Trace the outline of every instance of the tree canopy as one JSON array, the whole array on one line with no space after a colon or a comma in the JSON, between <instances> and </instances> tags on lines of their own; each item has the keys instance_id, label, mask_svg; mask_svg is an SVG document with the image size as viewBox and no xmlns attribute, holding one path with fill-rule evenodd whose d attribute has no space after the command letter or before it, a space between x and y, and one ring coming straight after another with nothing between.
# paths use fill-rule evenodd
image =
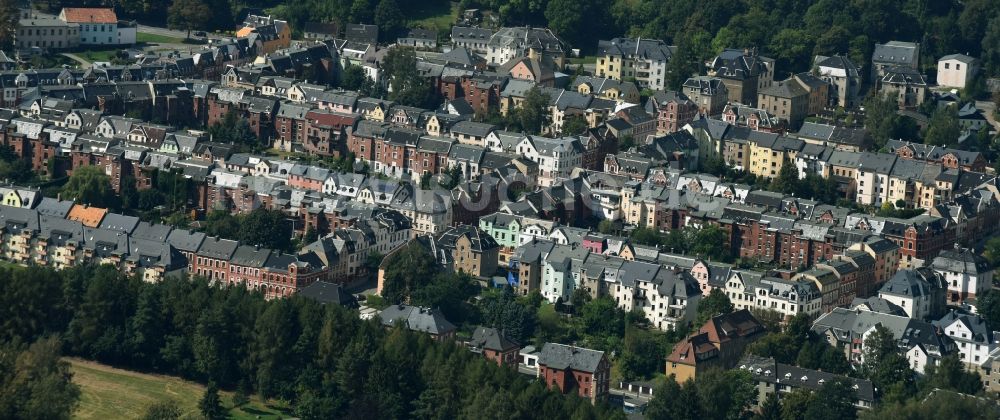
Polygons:
<instances>
[{"instance_id":1,"label":"tree canopy","mask_svg":"<svg viewBox=\"0 0 1000 420\"><path fill-rule=\"evenodd\" d=\"M168 278L158 283L147 283L138 278L125 277L112 267L81 266L61 271L44 268L0 268L0 409L8 418L70 418L79 390L71 383L67 364L60 360L59 348L64 346L68 356L88 358L117 367L174 375L226 389L244 388L263 397L287 400L297 416L308 420L358 416L366 418L486 418L503 411L513 418L624 418L619 408L591 404L588 400L564 396L508 368L501 367L455 343L438 343L423 335L399 327L386 329L376 321L362 321L354 311L298 297L268 301L257 291L209 286L208 280ZM217 418L218 396L211 386L199 406L208 418ZM61 336L66 338L65 346L45 336ZM19 344L42 339L29 347ZM45 314L26 319L29 314Z\"/></svg>"},{"instance_id":2,"label":"tree canopy","mask_svg":"<svg viewBox=\"0 0 1000 420\"><path fill-rule=\"evenodd\" d=\"M76 203L85 204L97 207L108 208L115 208L118 202L116 194L111 185L109 176L104 173L99 166L83 166L76 169L62 189L62 198L74 200Z\"/></svg>"}]
</instances>

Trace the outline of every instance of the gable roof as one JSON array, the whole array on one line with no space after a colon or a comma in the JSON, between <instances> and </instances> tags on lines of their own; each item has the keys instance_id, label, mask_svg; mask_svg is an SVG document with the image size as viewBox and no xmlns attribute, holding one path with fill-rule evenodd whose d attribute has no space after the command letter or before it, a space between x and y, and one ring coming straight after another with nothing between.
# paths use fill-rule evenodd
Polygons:
<instances>
[{"instance_id":1,"label":"gable roof","mask_svg":"<svg viewBox=\"0 0 1000 420\"><path fill-rule=\"evenodd\" d=\"M117 24L118 20L114 10L110 8L64 8L62 11L63 17L67 23L113 23Z\"/></svg>"}]
</instances>

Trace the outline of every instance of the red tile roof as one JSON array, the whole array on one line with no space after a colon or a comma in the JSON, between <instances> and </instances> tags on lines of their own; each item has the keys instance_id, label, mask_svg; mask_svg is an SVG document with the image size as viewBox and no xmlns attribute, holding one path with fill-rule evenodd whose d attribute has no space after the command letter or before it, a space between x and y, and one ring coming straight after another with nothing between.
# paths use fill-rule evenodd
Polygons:
<instances>
[{"instance_id":1,"label":"red tile roof","mask_svg":"<svg viewBox=\"0 0 1000 420\"><path fill-rule=\"evenodd\" d=\"M113 9L109 8L63 8L63 17L66 22L73 23L117 23L118 19Z\"/></svg>"}]
</instances>

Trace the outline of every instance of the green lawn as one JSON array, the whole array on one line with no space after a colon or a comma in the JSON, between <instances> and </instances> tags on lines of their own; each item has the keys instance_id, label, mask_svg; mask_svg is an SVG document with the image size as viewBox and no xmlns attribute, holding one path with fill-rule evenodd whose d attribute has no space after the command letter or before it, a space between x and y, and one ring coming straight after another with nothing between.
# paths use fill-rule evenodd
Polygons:
<instances>
[{"instance_id":1,"label":"green lawn","mask_svg":"<svg viewBox=\"0 0 1000 420\"><path fill-rule=\"evenodd\" d=\"M421 9L414 12L408 26L413 27L420 27L429 29L444 30L448 30L457 20L459 11L458 7L458 3L432 2L426 2Z\"/></svg>"},{"instance_id":2,"label":"green lawn","mask_svg":"<svg viewBox=\"0 0 1000 420\"><path fill-rule=\"evenodd\" d=\"M168 36L139 32L136 36L136 43L161 43L179 44L184 43L184 38L172 37Z\"/></svg>"},{"instance_id":3,"label":"green lawn","mask_svg":"<svg viewBox=\"0 0 1000 420\"><path fill-rule=\"evenodd\" d=\"M120 49L117 47L111 47L111 48L87 50L72 53L90 62L110 62L115 56Z\"/></svg>"},{"instance_id":4,"label":"green lawn","mask_svg":"<svg viewBox=\"0 0 1000 420\"><path fill-rule=\"evenodd\" d=\"M567 63L572 65L583 64L596 64L597 56L583 56L581 57L567 57Z\"/></svg>"},{"instance_id":5,"label":"green lawn","mask_svg":"<svg viewBox=\"0 0 1000 420\"><path fill-rule=\"evenodd\" d=\"M146 374L118 369L92 362L76 359L65 359L72 364L73 381L81 387L81 400L74 417L80 419L131 419L141 417L148 406L158 401L173 400L177 402L185 415L199 415L197 405L204 391L204 386L174 377ZM263 403L254 396L246 407L230 410L230 418L239 419L277 419L291 416L287 409L275 408ZM231 403L231 393L221 392L223 403L228 407Z\"/></svg>"}]
</instances>

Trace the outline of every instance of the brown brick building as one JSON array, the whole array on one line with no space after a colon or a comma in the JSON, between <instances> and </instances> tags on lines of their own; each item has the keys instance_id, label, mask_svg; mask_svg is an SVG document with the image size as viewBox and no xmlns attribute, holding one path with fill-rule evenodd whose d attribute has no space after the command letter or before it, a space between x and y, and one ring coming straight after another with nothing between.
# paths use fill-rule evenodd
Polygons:
<instances>
[{"instance_id":1,"label":"brown brick building","mask_svg":"<svg viewBox=\"0 0 1000 420\"><path fill-rule=\"evenodd\" d=\"M538 359L538 376L548 388L556 390L565 394L575 389L579 396L590 400L594 402L606 399L609 391L610 379L610 363L603 352L584 348L553 343L546 343L541 352Z\"/></svg>"}]
</instances>

